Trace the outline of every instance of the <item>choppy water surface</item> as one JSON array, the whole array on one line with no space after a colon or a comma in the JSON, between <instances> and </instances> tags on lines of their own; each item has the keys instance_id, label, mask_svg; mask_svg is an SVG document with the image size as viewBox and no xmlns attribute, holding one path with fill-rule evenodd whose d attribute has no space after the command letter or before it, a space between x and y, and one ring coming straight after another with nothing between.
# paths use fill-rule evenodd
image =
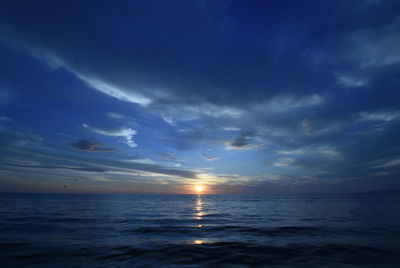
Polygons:
<instances>
[{"instance_id":1,"label":"choppy water surface","mask_svg":"<svg viewBox=\"0 0 400 268\"><path fill-rule=\"evenodd\" d=\"M400 267L400 197L386 196L282 196L278 197L255 195L54 195L1 194L0 199L0 258L2 267L175 267L233 267L291 267L296 266L311 267Z\"/></svg>"}]
</instances>

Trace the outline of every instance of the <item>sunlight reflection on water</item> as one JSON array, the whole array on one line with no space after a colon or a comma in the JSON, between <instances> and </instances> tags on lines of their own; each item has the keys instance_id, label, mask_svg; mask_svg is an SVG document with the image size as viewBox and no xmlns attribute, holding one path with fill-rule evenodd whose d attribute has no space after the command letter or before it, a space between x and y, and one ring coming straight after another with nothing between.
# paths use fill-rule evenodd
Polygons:
<instances>
[{"instance_id":1,"label":"sunlight reflection on water","mask_svg":"<svg viewBox=\"0 0 400 268\"><path fill-rule=\"evenodd\" d=\"M199 193L199 195L197 195L195 206L195 211L196 211L194 219L199 220L201 220L204 215L205 217L205 212L203 210L203 206L202 197Z\"/></svg>"},{"instance_id":2,"label":"sunlight reflection on water","mask_svg":"<svg viewBox=\"0 0 400 268\"><path fill-rule=\"evenodd\" d=\"M204 211L202 197L200 194L198 194L195 203L195 215L194 219L198 220L199 221L203 219L203 216L207 215L206 214ZM193 241L193 244L200 245L205 243L205 240L201 239L197 239ZM196 226L199 228L201 228L205 226L199 222L200 223Z\"/></svg>"}]
</instances>

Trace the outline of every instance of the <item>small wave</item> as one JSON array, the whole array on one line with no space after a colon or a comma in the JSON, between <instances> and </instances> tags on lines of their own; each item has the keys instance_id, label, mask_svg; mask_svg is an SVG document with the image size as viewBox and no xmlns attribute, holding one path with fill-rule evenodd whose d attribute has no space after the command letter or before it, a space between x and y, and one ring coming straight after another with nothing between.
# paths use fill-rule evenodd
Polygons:
<instances>
[{"instance_id":1,"label":"small wave","mask_svg":"<svg viewBox=\"0 0 400 268\"><path fill-rule=\"evenodd\" d=\"M321 244L317 245L301 244L293 244L285 246L272 246L238 242L218 242L216 243L207 243L199 245L191 245L169 244L156 248L144 248L129 246L114 248L113 253L98 257L99 260L106 261L134 261L142 259L148 259L157 260L163 262L182 264L223 265L228 265L239 264L249 266L257 266L271 264L277 264L296 265L300 264L309 265L348 264L361 265L366 264L370 265L379 264L379 258L391 258L385 260L390 260L394 262L399 260L399 256L393 252L376 248L350 244Z\"/></svg>"},{"instance_id":2,"label":"small wave","mask_svg":"<svg viewBox=\"0 0 400 268\"><path fill-rule=\"evenodd\" d=\"M207 213L203 215L202 214L202 218L216 218L221 217L221 218L225 217L229 217L231 216L230 214L220 213L211 213L207 214Z\"/></svg>"},{"instance_id":3,"label":"small wave","mask_svg":"<svg viewBox=\"0 0 400 268\"><path fill-rule=\"evenodd\" d=\"M236 226L218 226L213 228L213 230L230 231L242 233L252 233L256 235L280 236L285 235L297 235L295 234L304 235L309 235L311 234L326 231L322 228L318 227L296 226L290 226L263 228L252 227Z\"/></svg>"},{"instance_id":4,"label":"small wave","mask_svg":"<svg viewBox=\"0 0 400 268\"><path fill-rule=\"evenodd\" d=\"M18 260L27 260L42 259L50 257L52 257L52 254L46 253L32 253L30 254L22 254L15 256L15 259Z\"/></svg>"},{"instance_id":5,"label":"small wave","mask_svg":"<svg viewBox=\"0 0 400 268\"><path fill-rule=\"evenodd\" d=\"M207 226L201 225L201 227L197 226L164 226L144 227L140 227L133 229L129 230L125 230L125 232L128 232L140 234L185 234L187 235L196 232L203 231L206 235L211 235L215 233L245 233L254 235L273 236L298 235L310 235L319 233L327 230L317 227L302 227L288 226L272 228L259 228L255 227L235 226L225 225L227 226Z\"/></svg>"},{"instance_id":6,"label":"small wave","mask_svg":"<svg viewBox=\"0 0 400 268\"><path fill-rule=\"evenodd\" d=\"M178 233L182 234L186 234L193 231L194 229L198 229L198 227L180 226L164 226L162 227L142 227L136 228L132 230L128 230L128 232L143 234L166 234L164 233L172 234L176 234Z\"/></svg>"},{"instance_id":7,"label":"small wave","mask_svg":"<svg viewBox=\"0 0 400 268\"><path fill-rule=\"evenodd\" d=\"M57 223L57 222L68 223L90 223L98 221L98 219L94 218L85 218L67 217L61 217L59 218L53 218L45 220L48 222L52 222Z\"/></svg>"},{"instance_id":8,"label":"small wave","mask_svg":"<svg viewBox=\"0 0 400 268\"><path fill-rule=\"evenodd\" d=\"M7 249L11 248L15 248L29 246L30 244L31 243L23 242L3 242L1 243L0 244L0 248L7 248Z\"/></svg>"},{"instance_id":9,"label":"small wave","mask_svg":"<svg viewBox=\"0 0 400 268\"><path fill-rule=\"evenodd\" d=\"M22 216L20 217L13 217L7 218L7 221L12 222L18 222L31 221L42 220L48 218L44 216Z\"/></svg>"}]
</instances>

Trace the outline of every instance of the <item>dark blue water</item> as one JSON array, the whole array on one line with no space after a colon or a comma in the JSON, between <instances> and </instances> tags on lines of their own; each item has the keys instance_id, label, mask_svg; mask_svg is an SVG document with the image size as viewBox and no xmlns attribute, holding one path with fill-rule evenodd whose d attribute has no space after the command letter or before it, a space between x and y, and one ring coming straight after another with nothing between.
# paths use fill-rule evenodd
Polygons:
<instances>
[{"instance_id":1,"label":"dark blue water","mask_svg":"<svg viewBox=\"0 0 400 268\"><path fill-rule=\"evenodd\" d=\"M372 267L400 267L400 197L388 196L284 196L278 197L250 195L56 195L0 194L0 267L205 267Z\"/></svg>"}]
</instances>

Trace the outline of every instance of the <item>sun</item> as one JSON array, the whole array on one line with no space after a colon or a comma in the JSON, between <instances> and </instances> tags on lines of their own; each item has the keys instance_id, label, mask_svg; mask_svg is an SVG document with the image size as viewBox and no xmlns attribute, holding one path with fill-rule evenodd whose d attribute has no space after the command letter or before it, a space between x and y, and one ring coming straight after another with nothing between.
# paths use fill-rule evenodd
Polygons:
<instances>
[{"instance_id":1,"label":"sun","mask_svg":"<svg viewBox=\"0 0 400 268\"><path fill-rule=\"evenodd\" d=\"M196 185L194 188L196 192L200 194L201 193L203 192L204 188L202 185Z\"/></svg>"}]
</instances>

